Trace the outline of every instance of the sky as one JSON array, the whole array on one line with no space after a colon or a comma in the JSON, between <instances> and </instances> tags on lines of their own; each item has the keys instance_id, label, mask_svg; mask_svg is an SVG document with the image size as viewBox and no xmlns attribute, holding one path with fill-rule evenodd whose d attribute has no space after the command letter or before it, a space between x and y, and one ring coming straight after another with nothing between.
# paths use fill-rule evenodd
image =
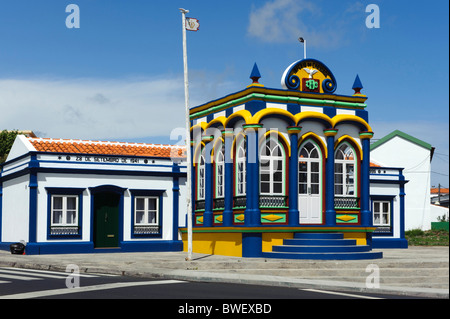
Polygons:
<instances>
[{"instance_id":1,"label":"sky","mask_svg":"<svg viewBox=\"0 0 450 319\"><path fill-rule=\"evenodd\" d=\"M449 186L449 2L444 0L417 1L393 0L238 0L217 1L199 0L180 1L132 0L20 0L12 1L0 0L0 129L32 130L41 137L179 144L185 121L182 44L181 7L190 10L186 16L199 19L200 31L187 33L190 103L193 107L243 89L251 83L249 76L255 62L262 76L259 82L270 88L281 89L280 79L285 69L293 62L303 58L303 45L296 40L301 36L307 40L307 57L320 60L330 68L337 80L336 94L353 95L352 85L357 73L364 87L362 93L368 95L369 122L377 140L395 130L400 130L432 145L436 149L432 163L431 184ZM366 21L374 13L366 8L373 3L379 8L379 28L368 28ZM76 4L79 9L79 28L68 28L66 21L72 22L72 11L66 12L66 6Z\"/></svg>"}]
</instances>

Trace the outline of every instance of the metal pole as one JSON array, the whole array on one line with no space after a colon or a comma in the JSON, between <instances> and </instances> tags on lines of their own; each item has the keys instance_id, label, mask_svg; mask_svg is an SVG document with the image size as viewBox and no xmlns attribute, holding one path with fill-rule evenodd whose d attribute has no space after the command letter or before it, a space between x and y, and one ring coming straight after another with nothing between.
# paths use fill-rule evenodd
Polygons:
<instances>
[{"instance_id":1,"label":"metal pole","mask_svg":"<svg viewBox=\"0 0 450 319\"><path fill-rule=\"evenodd\" d=\"M304 59L306 59L306 40L302 37L300 37L298 38L299 42L304 44Z\"/></svg>"},{"instance_id":2,"label":"metal pole","mask_svg":"<svg viewBox=\"0 0 450 319\"><path fill-rule=\"evenodd\" d=\"M306 38L304 41L304 59L306 59Z\"/></svg>"},{"instance_id":3,"label":"metal pole","mask_svg":"<svg viewBox=\"0 0 450 319\"><path fill-rule=\"evenodd\" d=\"M187 182L186 184L187 188L186 192L187 214L188 242L188 255L186 259L188 261L192 260L192 250L193 252L192 243L192 217L191 194L191 152L190 129L189 106L189 93L188 72L187 57L186 34L186 29L185 25L186 21L186 16L184 15L190 11L181 8L179 9L182 14L182 23L183 45L184 76L185 98L186 124L186 154L187 176Z\"/></svg>"}]
</instances>

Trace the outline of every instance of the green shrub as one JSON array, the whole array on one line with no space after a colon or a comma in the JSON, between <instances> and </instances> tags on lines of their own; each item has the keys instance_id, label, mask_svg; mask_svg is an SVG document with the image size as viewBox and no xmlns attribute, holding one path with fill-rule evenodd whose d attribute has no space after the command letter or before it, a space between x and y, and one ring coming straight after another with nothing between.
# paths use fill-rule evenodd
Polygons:
<instances>
[{"instance_id":1,"label":"green shrub","mask_svg":"<svg viewBox=\"0 0 450 319\"><path fill-rule=\"evenodd\" d=\"M423 230L419 229L414 229L412 230L407 231L406 230L405 235L410 236L422 236L426 233Z\"/></svg>"},{"instance_id":2,"label":"green shrub","mask_svg":"<svg viewBox=\"0 0 450 319\"><path fill-rule=\"evenodd\" d=\"M446 230L435 230L423 231L419 229L414 229L405 232L405 236L410 246L449 246L449 232Z\"/></svg>"}]
</instances>

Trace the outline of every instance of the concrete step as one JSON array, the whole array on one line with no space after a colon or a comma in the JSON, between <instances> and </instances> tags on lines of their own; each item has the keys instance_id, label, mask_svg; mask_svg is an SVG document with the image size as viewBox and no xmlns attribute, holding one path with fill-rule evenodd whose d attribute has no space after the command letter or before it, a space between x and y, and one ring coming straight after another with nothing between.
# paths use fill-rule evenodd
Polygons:
<instances>
[{"instance_id":1,"label":"concrete step","mask_svg":"<svg viewBox=\"0 0 450 319\"><path fill-rule=\"evenodd\" d=\"M263 253L263 257L268 258L274 258L312 260L357 260L378 259L383 258L383 252L371 252L371 247L366 245L356 245L356 239L344 239L343 233L296 233L293 239L284 239L282 246L276 246L272 247L272 252Z\"/></svg>"},{"instance_id":2,"label":"concrete step","mask_svg":"<svg viewBox=\"0 0 450 319\"><path fill-rule=\"evenodd\" d=\"M319 253L334 252L366 252L371 250L371 247L367 245L355 245L333 246L315 246L307 245L309 246L295 245L284 245L282 246L273 246L272 249L275 252L315 252Z\"/></svg>"},{"instance_id":3,"label":"concrete step","mask_svg":"<svg viewBox=\"0 0 450 319\"><path fill-rule=\"evenodd\" d=\"M352 245L356 245L356 240L352 239L305 239L296 238L292 239L284 239L283 242L284 245L302 245L307 246L305 245L320 246L335 246Z\"/></svg>"},{"instance_id":4,"label":"concrete step","mask_svg":"<svg viewBox=\"0 0 450 319\"><path fill-rule=\"evenodd\" d=\"M366 271L365 267L361 268L349 268L341 269L337 268L329 269L249 269L234 269L230 270L220 269L214 270L214 272L225 272L245 274L255 274L304 278L311 278L328 276L339 277L366 277L372 273L372 271ZM449 272L448 268L436 268L426 269L425 271L418 269L406 269L400 268L394 269L386 268L388 269L379 268L380 277L387 278L449 278Z\"/></svg>"},{"instance_id":5,"label":"concrete step","mask_svg":"<svg viewBox=\"0 0 450 319\"><path fill-rule=\"evenodd\" d=\"M329 269L325 270L321 269L316 270L312 269L297 269L299 270L289 269L284 270L276 269L237 269L229 271L219 270L214 271L219 273L223 272L243 275L250 274L257 274L261 276L267 276L271 277L275 276L309 280L326 281L334 281L364 284L367 280L373 284L373 278L369 277L372 274L360 269ZM440 268L437 269L428 269L425 275L421 275L419 270L411 269L380 269L380 275L379 280L380 286L390 286L413 287L449 289L449 280L448 269Z\"/></svg>"},{"instance_id":6,"label":"concrete step","mask_svg":"<svg viewBox=\"0 0 450 319\"><path fill-rule=\"evenodd\" d=\"M301 239L343 239L344 237L343 233L295 233L294 236L294 238Z\"/></svg>"},{"instance_id":7,"label":"concrete step","mask_svg":"<svg viewBox=\"0 0 450 319\"><path fill-rule=\"evenodd\" d=\"M348 252L336 252L322 253L318 252L314 253L310 253L304 252L305 253L295 252L274 252L267 252L263 253L263 257L270 258L296 259L326 260L354 260L373 259L377 259L382 258L383 254L382 252L354 252L356 253Z\"/></svg>"},{"instance_id":8,"label":"concrete step","mask_svg":"<svg viewBox=\"0 0 450 319\"><path fill-rule=\"evenodd\" d=\"M403 259L400 263L396 260L392 260L385 258L374 261L356 260L349 261L341 260L326 261L324 260L304 260L286 259L264 258L251 258L243 259L237 258L232 261L222 260L224 261L206 261L203 259L192 261L188 263L184 262L171 262L169 261L162 263L149 260L152 268L171 269L180 269L215 270L221 269L225 270L238 269L275 269L284 270L291 269L296 270L300 269L304 270L313 269L311 270L344 269L349 269L358 268L364 271L369 264L377 264L382 270L393 269L416 269L422 271L427 271L427 269L442 268L449 268L449 261L418 261Z\"/></svg>"}]
</instances>

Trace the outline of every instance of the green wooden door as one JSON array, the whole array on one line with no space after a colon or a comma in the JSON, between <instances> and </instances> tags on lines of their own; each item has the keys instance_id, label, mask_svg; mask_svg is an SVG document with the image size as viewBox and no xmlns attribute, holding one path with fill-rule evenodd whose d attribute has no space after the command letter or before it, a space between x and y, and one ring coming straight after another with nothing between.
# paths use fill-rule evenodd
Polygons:
<instances>
[{"instance_id":1,"label":"green wooden door","mask_svg":"<svg viewBox=\"0 0 450 319\"><path fill-rule=\"evenodd\" d=\"M119 211L120 195L113 193L100 193L95 195L94 200L94 244L96 248L104 248L119 247Z\"/></svg>"}]
</instances>

